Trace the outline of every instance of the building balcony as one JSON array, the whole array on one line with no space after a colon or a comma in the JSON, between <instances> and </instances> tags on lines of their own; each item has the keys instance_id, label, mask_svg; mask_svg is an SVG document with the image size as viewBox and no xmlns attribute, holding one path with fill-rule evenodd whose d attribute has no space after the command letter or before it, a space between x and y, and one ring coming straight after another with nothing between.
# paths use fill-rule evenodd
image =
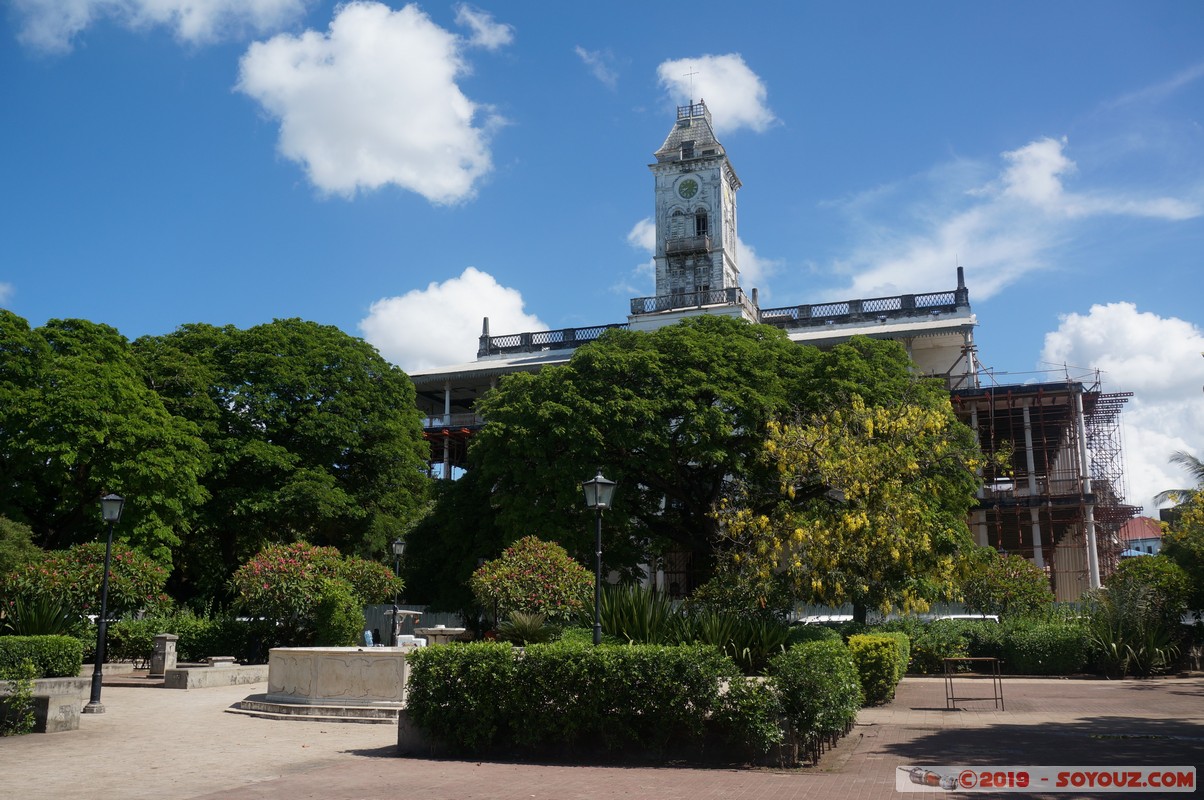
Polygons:
<instances>
[{"instance_id":1,"label":"building balcony","mask_svg":"<svg viewBox=\"0 0 1204 800\"><path fill-rule=\"evenodd\" d=\"M665 244L665 255L707 254L712 252L712 241L710 236L701 236L679 237L667 240Z\"/></svg>"}]
</instances>

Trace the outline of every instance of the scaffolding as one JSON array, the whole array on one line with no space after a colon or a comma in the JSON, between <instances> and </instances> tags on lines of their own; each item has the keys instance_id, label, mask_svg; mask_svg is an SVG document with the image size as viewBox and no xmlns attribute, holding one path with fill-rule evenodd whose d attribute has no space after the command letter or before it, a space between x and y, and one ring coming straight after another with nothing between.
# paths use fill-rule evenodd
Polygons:
<instances>
[{"instance_id":1,"label":"scaffolding","mask_svg":"<svg viewBox=\"0 0 1204 800\"><path fill-rule=\"evenodd\" d=\"M959 419L977 431L981 448L988 458L971 524L978 544L1026 557L1046 572L1058 600L1077 601L1084 591L1095 588L1115 567L1120 549L1118 529L1139 510L1124 503L1123 447L1119 414L1132 393L1103 393L1097 379L1092 387L1079 382L1040 383L953 390L951 398Z\"/></svg>"}]
</instances>

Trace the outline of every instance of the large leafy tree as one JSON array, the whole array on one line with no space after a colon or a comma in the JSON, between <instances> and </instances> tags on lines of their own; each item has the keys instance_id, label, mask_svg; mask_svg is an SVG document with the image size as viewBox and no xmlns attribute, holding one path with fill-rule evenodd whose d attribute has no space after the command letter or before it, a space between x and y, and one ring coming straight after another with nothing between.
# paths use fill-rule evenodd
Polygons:
<instances>
[{"instance_id":1,"label":"large leafy tree","mask_svg":"<svg viewBox=\"0 0 1204 800\"><path fill-rule=\"evenodd\" d=\"M613 331L577 351L567 365L531 374L510 375L478 405L487 422L470 449L470 471L478 472L476 486L486 493L493 520L507 542L529 534L560 543L585 563L592 563L593 515L583 505L580 484L599 469L619 483L614 508L606 514L604 547L608 569L631 570L651 553L672 549L695 553L702 561L710 558L718 538L717 504L734 476L747 476L761 469L756 458L767 421L790 408L810 376L817 351L794 344L779 330L722 317L699 317L651 332Z\"/></svg>"},{"instance_id":2,"label":"large leafy tree","mask_svg":"<svg viewBox=\"0 0 1204 800\"><path fill-rule=\"evenodd\" d=\"M31 527L35 544L48 549L63 549L95 538L103 532L97 500L110 491L128 497L118 535L165 564L191 526L191 509L204 497L198 481L205 449L195 425L170 413L159 396L145 385L128 342L112 327L80 320L53 320L40 328L31 330L26 321L8 311L0 311L0 514Z\"/></svg>"},{"instance_id":3,"label":"large leafy tree","mask_svg":"<svg viewBox=\"0 0 1204 800\"><path fill-rule=\"evenodd\" d=\"M801 599L829 605L853 604L857 619L864 621L867 608L923 608L928 601L952 598L957 592L955 556L973 545L966 522L977 484L975 473L979 451L972 432L956 420L947 402L924 404L912 400L872 406L853 393L844 407L800 417L796 421L771 424L763 452L778 476L775 501L769 509L757 496L758 486L742 488L721 514L733 543L732 558L745 572L764 582L784 573Z\"/></svg>"},{"instance_id":4,"label":"large leafy tree","mask_svg":"<svg viewBox=\"0 0 1204 800\"><path fill-rule=\"evenodd\" d=\"M1193 611L1204 611L1204 490L1197 490L1180 496L1181 501L1173 522L1163 536L1161 552L1180 566L1185 572L1189 581L1189 592L1187 603Z\"/></svg>"},{"instance_id":5,"label":"large leafy tree","mask_svg":"<svg viewBox=\"0 0 1204 800\"><path fill-rule=\"evenodd\" d=\"M210 450L202 483L210 496L198 512L198 529L188 542L181 592L217 595L234 569L267 544L302 540L367 557L380 557L423 505L427 482L424 470L427 455L411 382L402 371L386 362L370 345L333 327L288 318L243 330L231 326L187 325L166 336L141 338L135 344L149 382L171 411L197 425Z\"/></svg>"}]
</instances>

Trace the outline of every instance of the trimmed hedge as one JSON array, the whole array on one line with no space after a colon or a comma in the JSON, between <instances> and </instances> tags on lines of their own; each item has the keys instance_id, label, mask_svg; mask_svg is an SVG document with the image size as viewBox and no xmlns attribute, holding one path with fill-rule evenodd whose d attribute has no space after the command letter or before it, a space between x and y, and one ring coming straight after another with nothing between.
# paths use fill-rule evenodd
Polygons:
<instances>
[{"instance_id":1,"label":"trimmed hedge","mask_svg":"<svg viewBox=\"0 0 1204 800\"><path fill-rule=\"evenodd\" d=\"M720 680L739 674L734 664L714 647L699 645L674 647L651 645L608 647L583 647L559 644L529 646L517 665L511 713L515 726L511 737L516 744L537 748L555 747L596 749L598 742L609 751L642 750L661 755L672 741L698 741L702 736L706 720L718 709Z\"/></svg>"},{"instance_id":2,"label":"trimmed hedge","mask_svg":"<svg viewBox=\"0 0 1204 800\"><path fill-rule=\"evenodd\" d=\"M787 642L789 648L805 642L822 641L843 641L841 635L835 628L815 624L797 625L790 626Z\"/></svg>"},{"instance_id":3,"label":"trimmed hedge","mask_svg":"<svg viewBox=\"0 0 1204 800\"><path fill-rule=\"evenodd\" d=\"M911 641L911 660L909 671L921 674L941 674L944 670L943 658L964 657L969 655L968 644L959 623L953 620L938 620L925 625Z\"/></svg>"},{"instance_id":4,"label":"trimmed hedge","mask_svg":"<svg viewBox=\"0 0 1204 800\"><path fill-rule=\"evenodd\" d=\"M528 751L595 752L600 743L605 751L662 753L672 744L702 739L707 719L720 708L719 682L739 674L734 664L714 648L703 646L674 647L646 645L595 647L564 642L529 646L518 659L508 644L484 643L421 649L412 655L408 700L409 717L422 729L455 751L480 752L502 745Z\"/></svg>"},{"instance_id":5,"label":"trimmed hedge","mask_svg":"<svg viewBox=\"0 0 1204 800\"><path fill-rule=\"evenodd\" d=\"M507 727L516 670L514 648L508 643L479 642L420 648L408 657L411 669L407 691L407 708L410 719L421 729L454 751L481 751L494 744Z\"/></svg>"},{"instance_id":6,"label":"trimmed hedge","mask_svg":"<svg viewBox=\"0 0 1204 800\"><path fill-rule=\"evenodd\" d=\"M73 677L80 675L83 662L83 645L78 639L68 636L57 635L53 636L0 636L0 673L20 669L23 662L27 660L33 664L36 678Z\"/></svg>"},{"instance_id":7,"label":"trimmed hedge","mask_svg":"<svg viewBox=\"0 0 1204 800\"><path fill-rule=\"evenodd\" d=\"M1008 672L1020 674L1045 675L1065 675L1082 671L1088 662L1089 654L1089 636L1086 629L1077 625L1051 624L1038 624L1009 630L1003 644L1004 659Z\"/></svg>"},{"instance_id":8,"label":"trimmed hedge","mask_svg":"<svg viewBox=\"0 0 1204 800\"><path fill-rule=\"evenodd\" d=\"M125 618L109 625L107 633L106 658L112 661L148 662L153 654L154 636L164 633L175 634L178 638L176 649L178 659L183 662L198 662L210 656L233 656L240 662L246 664L267 663L268 650L272 647L286 645L280 638L284 630L271 621L240 619L228 616L211 617L197 616L187 610L171 615L156 615L139 619Z\"/></svg>"},{"instance_id":9,"label":"trimmed hedge","mask_svg":"<svg viewBox=\"0 0 1204 800\"><path fill-rule=\"evenodd\" d=\"M625 759L695 758L706 748L717 746L732 759L794 759L799 744L816 760L824 743L831 743L849 730L862 703L862 689L852 654L842 641L803 642L773 658L768 679L746 679L733 661L712 645L606 645L599 647L572 641L530 645L523 651L502 643L488 642L424 648L412 653L407 712L411 721L433 741L456 753L547 758L618 756ZM900 644L894 637L879 637L893 677L898 669Z\"/></svg>"},{"instance_id":10,"label":"trimmed hedge","mask_svg":"<svg viewBox=\"0 0 1204 800\"><path fill-rule=\"evenodd\" d=\"M862 704L862 688L853 656L841 641L817 641L799 644L770 661L770 680L777 692L792 733L815 757L824 742L833 742L851 727Z\"/></svg>"},{"instance_id":11,"label":"trimmed hedge","mask_svg":"<svg viewBox=\"0 0 1204 800\"><path fill-rule=\"evenodd\" d=\"M900 643L899 638L907 639L903 633L888 634L862 634L851 636L847 645L857 668L865 705L881 705L894 697L896 685L906 670L908 645Z\"/></svg>"}]
</instances>

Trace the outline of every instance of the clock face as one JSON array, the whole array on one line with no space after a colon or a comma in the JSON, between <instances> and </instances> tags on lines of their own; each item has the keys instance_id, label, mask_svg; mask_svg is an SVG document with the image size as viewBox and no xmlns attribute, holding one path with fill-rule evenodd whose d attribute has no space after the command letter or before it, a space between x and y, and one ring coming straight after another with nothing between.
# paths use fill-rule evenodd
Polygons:
<instances>
[{"instance_id":1,"label":"clock face","mask_svg":"<svg viewBox=\"0 0 1204 800\"><path fill-rule=\"evenodd\" d=\"M697 181L691 178L687 178L679 183L677 189L679 195L684 199L691 199L697 194L699 187Z\"/></svg>"}]
</instances>

